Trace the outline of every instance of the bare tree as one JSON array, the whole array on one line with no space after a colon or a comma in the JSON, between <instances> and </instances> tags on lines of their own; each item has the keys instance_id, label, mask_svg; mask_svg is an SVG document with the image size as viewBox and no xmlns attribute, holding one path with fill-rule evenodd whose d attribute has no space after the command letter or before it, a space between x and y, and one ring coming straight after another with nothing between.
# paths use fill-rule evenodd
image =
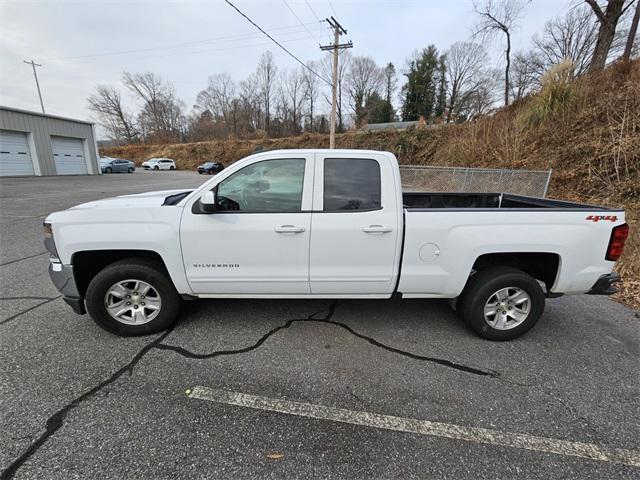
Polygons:
<instances>
[{"instance_id":1,"label":"bare tree","mask_svg":"<svg viewBox=\"0 0 640 480\"><path fill-rule=\"evenodd\" d=\"M479 44L470 42L455 42L445 54L446 62L446 72L448 87L448 96L447 121L450 121L464 105L482 80L483 72L488 63L488 55L484 48Z\"/></svg>"},{"instance_id":2,"label":"bare tree","mask_svg":"<svg viewBox=\"0 0 640 480\"><path fill-rule=\"evenodd\" d=\"M575 69L574 74L579 75L585 72L591 63L593 52L593 47L596 41L598 33L598 28L588 7L570 9L565 16L551 20L546 23L541 37L534 34L532 41L540 63L539 68L540 75L550 67L567 59L572 61Z\"/></svg>"},{"instance_id":3,"label":"bare tree","mask_svg":"<svg viewBox=\"0 0 640 480\"><path fill-rule=\"evenodd\" d=\"M480 17L475 29L475 34L480 35L488 39L493 38L502 32L505 36L506 47L505 50L505 58L506 62L504 80L504 101L505 105L509 105L510 81L509 77L511 58L511 36L523 11L526 4L524 0L481 0L474 0L474 7L475 11Z\"/></svg>"},{"instance_id":4,"label":"bare tree","mask_svg":"<svg viewBox=\"0 0 640 480\"><path fill-rule=\"evenodd\" d=\"M125 142L131 143L138 138L138 132L135 126L132 115L124 109L120 93L115 88L108 86L98 86L95 93L88 98L89 108L98 114L100 125L104 128L111 139L119 143Z\"/></svg>"},{"instance_id":5,"label":"bare tree","mask_svg":"<svg viewBox=\"0 0 640 480\"><path fill-rule=\"evenodd\" d=\"M302 76L305 102L307 106L307 110L309 117L309 130L314 131L314 114L317 100L320 89L318 77L312 73L307 69L302 69ZM318 67L317 62L308 62L307 65L310 69L315 71Z\"/></svg>"},{"instance_id":6,"label":"bare tree","mask_svg":"<svg viewBox=\"0 0 640 480\"><path fill-rule=\"evenodd\" d=\"M273 55L270 51L266 51L261 56L258 63L256 74L260 89L260 93L262 100L264 116L264 127L268 136L270 132L270 109L277 72L277 68L273 59Z\"/></svg>"},{"instance_id":7,"label":"bare tree","mask_svg":"<svg viewBox=\"0 0 640 480\"><path fill-rule=\"evenodd\" d=\"M228 131L232 130L231 112L233 101L236 95L237 88L235 83L228 73L222 73L213 75L209 77L207 87L199 93L196 99L196 105L202 110L208 110L215 118L224 122L225 129Z\"/></svg>"},{"instance_id":8,"label":"bare tree","mask_svg":"<svg viewBox=\"0 0 640 480\"><path fill-rule=\"evenodd\" d=\"M243 123L242 127L242 131L249 133L254 131L260 128L263 120L262 99L260 92L259 81L256 74L252 74L239 84L240 92L240 98L239 105L235 105L238 109L240 122Z\"/></svg>"},{"instance_id":9,"label":"bare tree","mask_svg":"<svg viewBox=\"0 0 640 480\"><path fill-rule=\"evenodd\" d=\"M284 116L285 124L288 128L288 133L296 135L300 132L302 105L305 98L305 79L300 69L294 69L284 78L280 89L282 108Z\"/></svg>"},{"instance_id":10,"label":"bare tree","mask_svg":"<svg viewBox=\"0 0 640 480\"><path fill-rule=\"evenodd\" d=\"M624 51L622 58L627 61L630 59L636 38L637 28L638 30L638 24L640 20L640 1L636 1L636 7L629 31Z\"/></svg>"},{"instance_id":11,"label":"bare tree","mask_svg":"<svg viewBox=\"0 0 640 480\"><path fill-rule=\"evenodd\" d=\"M474 87L467 96L464 103L460 105L456 121L471 120L475 119L482 115L489 113L493 108L496 102L496 93L501 81L501 74L499 70L488 70L484 71L480 74Z\"/></svg>"},{"instance_id":12,"label":"bare tree","mask_svg":"<svg viewBox=\"0 0 640 480\"><path fill-rule=\"evenodd\" d=\"M516 100L522 98L539 86L539 81L541 77L546 69L543 65L540 55L537 51L530 51L528 52L518 52L513 56L511 79L510 83L511 97Z\"/></svg>"},{"instance_id":13,"label":"bare tree","mask_svg":"<svg viewBox=\"0 0 640 480\"><path fill-rule=\"evenodd\" d=\"M379 67L371 57L365 56L354 56L352 58L346 80L350 98L351 104L355 117L356 124L360 124L362 120L366 117L366 101L375 93L380 94L384 87L384 80L385 78L383 69Z\"/></svg>"},{"instance_id":14,"label":"bare tree","mask_svg":"<svg viewBox=\"0 0 640 480\"><path fill-rule=\"evenodd\" d=\"M184 113L184 103L176 97L175 90L172 84L163 82L161 78L151 72L133 74L123 71L122 78L123 84L144 104L138 116L138 120L142 130L148 138L152 136L152 140L164 142L177 140L185 133L186 121Z\"/></svg>"},{"instance_id":15,"label":"bare tree","mask_svg":"<svg viewBox=\"0 0 640 480\"><path fill-rule=\"evenodd\" d=\"M589 70L593 71L603 69L605 65L610 52L611 46L614 40L618 23L623 14L634 4L635 0L607 0L603 10L596 0L584 0L591 8L599 24L599 28L595 46Z\"/></svg>"}]
</instances>

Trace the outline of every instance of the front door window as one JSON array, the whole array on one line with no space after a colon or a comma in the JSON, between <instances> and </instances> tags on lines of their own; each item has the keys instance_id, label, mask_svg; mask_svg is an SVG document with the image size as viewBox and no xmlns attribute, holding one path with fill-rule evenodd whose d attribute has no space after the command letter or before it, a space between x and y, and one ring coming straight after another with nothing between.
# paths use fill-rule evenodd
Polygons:
<instances>
[{"instance_id":1,"label":"front door window","mask_svg":"<svg viewBox=\"0 0 640 480\"><path fill-rule=\"evenodd\" d=\"M231 210L239 212L266 213L273 213L300 212L301 210L305 163L305 159L277 159L257 162L243 168L221 182L217 188L219 210Z\"/></svg>"}]
</instances>

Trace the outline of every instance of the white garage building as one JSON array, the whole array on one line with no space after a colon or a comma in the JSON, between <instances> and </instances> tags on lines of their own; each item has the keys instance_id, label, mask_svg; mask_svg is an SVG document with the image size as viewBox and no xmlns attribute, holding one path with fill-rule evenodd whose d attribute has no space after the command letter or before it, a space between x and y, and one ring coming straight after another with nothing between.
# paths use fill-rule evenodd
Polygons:
<instances>
[{"instance_id":1,"label":"white garage building","mask_svg":"<svg viewBox=\"0 0 640 480\"><path fill-rule=\"evenodd\" d=\"M95 137L95 129L93 123L67 118L0 106L0 176L10 176L96 174L100 173L98 152Z\"/></svg>"}]
</instances>

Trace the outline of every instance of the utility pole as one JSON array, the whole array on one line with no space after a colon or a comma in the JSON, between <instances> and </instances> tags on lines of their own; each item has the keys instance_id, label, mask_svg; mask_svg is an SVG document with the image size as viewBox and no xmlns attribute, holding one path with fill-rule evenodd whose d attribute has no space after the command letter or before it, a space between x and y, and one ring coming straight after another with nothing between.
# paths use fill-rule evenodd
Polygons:
<instances>
[{"instance_id":1,"label":"utility pole","mask_svg":"<svg viewBox=\"0 0 640 480\"><path fill-rule=\"evenodd\" d=\"M35 63L32 59L31 61L24 61L24 63L29 64L32 66L35 80L40 101L42 112L46 114L43 102L40 88L37 75L36 68L37 67L43 67L41 66L43 65Z\"/></svg>"},{"instance_id":2,"label":"utility pole","mask_svg":"<svg viewBox=\"0 0 640 480\"><path fill-rule=\"evenodd\" d=\"M335 18L332 16L326 19L327 23L334 29L334 43L326 46L320 46L321 51L326 51L333 50L332 92L332 105L330 121L330 149L335 149L335 129L336 119L337 97L338 67L338 59L339 51L354 47L352 42L339 44L340 35L347 34L347 30L343 28Z\"/></svg>"}]
</instances>

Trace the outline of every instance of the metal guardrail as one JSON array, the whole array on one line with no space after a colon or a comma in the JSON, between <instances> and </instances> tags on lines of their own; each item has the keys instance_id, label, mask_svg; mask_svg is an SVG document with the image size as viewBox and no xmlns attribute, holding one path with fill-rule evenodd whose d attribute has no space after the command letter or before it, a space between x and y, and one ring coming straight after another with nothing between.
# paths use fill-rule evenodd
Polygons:
<instances>
[{"instance_id":1,"label":"metal guardrail","mask_svg":"<svg viewBox=\"0 0 640 480\"><path fill-rule=\"evenodd\" d=\"M545 198L553 170L535 171L527 170L493 169L454 167L422 166L400 165L400 171L402 184L404 191L455 192L491 192L510 193Z\"/></svg>"}]
</instances>

